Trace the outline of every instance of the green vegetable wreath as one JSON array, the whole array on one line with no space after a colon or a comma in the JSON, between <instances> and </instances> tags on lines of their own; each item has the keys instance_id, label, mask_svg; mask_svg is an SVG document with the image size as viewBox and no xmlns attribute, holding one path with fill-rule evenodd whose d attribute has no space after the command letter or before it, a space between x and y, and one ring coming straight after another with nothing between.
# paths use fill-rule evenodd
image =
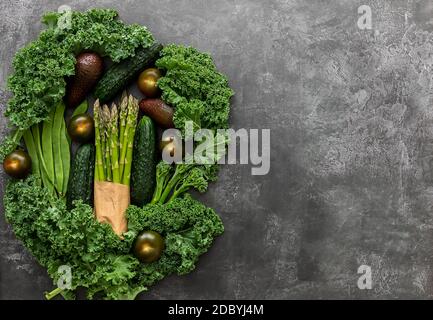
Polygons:
<instances>
[{"instance_id":1,"label":"green vegetable wreath","mask_svg":"<svg viewBox=\"0 0 433 320\"><path fill-rule=\"evenodd\" d=\"M193 48L176 45L160 46L144 26L126 25L117 19L117 12L105 9L94 9L86 12L72 12L71 23L66 29L57 27L62 14L48 13L42 18L47 27L37 39L18 52L13 60L14 74L9 78L8 85L13 94L7 105L6 114L13 128L12 134L3 141L0 151L4 169L12 178L7 185L4 197L5 216L17 236L42 266L46 268L55 285L46 296L48 300L60 294L66 299L74 299L76 288L85 288L89 299L132 299L169 274L183 275L192 271L201 254L207 251L215 238L224 232L222 221L214 211L193 198L187 190L207 191L208 183L217 179L217 164L168 164L160 159L157 132L174 125L186 140L184 125L186 121L192 121L194 130L228 128L231 91L225 76L218 72L210 56ZM124 91L134 79L143 93L142 102ZM69 266L72 280L68 286L59 286L62 266ZM92 116L86 98L93 92L97 99ZM71 152L72 143L80 145L74 156ZM107 197L114 203L114 209L106 208ZM112 61L104 73L103 59ZM75 110L71 120L67 115L67 108ZM171 140L163 145L176 151ZM68 101L82 101L77 107ZM110 97L121 97L116 104ZM111 107L103 104L112 101ZM134 196L129 199L129 189Z\"/></svg>"}]
</instances>

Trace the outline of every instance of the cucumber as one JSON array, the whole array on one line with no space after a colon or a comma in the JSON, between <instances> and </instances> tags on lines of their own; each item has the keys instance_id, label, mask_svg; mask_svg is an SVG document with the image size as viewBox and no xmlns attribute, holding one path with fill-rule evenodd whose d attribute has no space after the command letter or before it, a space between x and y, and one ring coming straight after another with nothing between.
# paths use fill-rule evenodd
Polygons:
<instances>
[{"instance_id":1,"label":"cucumber","mask_svg":"<svg viewBox=\"0 0 433 320\"><path fill-rule=\"evenodd\" d=\"M151 118L144 115L137 126L134 141L133 158L132 162L130 191L132 204L139 206L143 206L151 201L155 186L156 176L156 167L157 163L156 158L156 133L155 126Z\"/></svg>"},{"instance_id":2,"label":"cucumber","mask_svg":"<svg viewBox=\"0 0 433 320\"><path fill-rule=\"evenodd\" d=\"M94 144L84 144L78 148L72 163L72 167L69 182L67 197L67 206L70 210L73 207L72 202L75 200L81 200L87 204L92 205L93 199L93 186L94 174L95 152Z\"/></svg>"},{"instance_id":3,"label":"cucumber","mask_svg":"<svg viewBox=\"0 0 433 320\"><path fill-rule=\"evenodd\" d=\"M161 44L156 43L148 48L140 48L136 51L136 55L111 66L99 82L95 89L94 96L99 99L101 103L105 103L113 99L119 91L125 88L131 81L135 79L140 72L147 67L151 66L156 61L159 56L159 52L164 48Z\"/></svg>"}]
</instances>

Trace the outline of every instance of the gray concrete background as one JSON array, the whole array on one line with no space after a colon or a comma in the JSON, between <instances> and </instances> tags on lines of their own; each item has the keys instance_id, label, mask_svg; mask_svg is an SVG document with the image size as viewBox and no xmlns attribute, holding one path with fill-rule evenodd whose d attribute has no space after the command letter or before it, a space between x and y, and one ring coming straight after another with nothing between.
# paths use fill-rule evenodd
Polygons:
<instances>
[{"instance_id":1,"label":"gray concrete background","mask_svg":"<svg viewBox=\"0 0 433 320\"><path fill-rule=\"evenodd\" d=\"M1 0L0 5L0 87L2 112L8 97L4 90L6 77L11 71L11 59L16 51L37 36L41 28L40 17L45 10L55 10L63 3L80 10L92 7L113 7L119 11L122 20L147 25L159 41L188 44L212 53L219 68L227 74L236 93L233 103L231 123L234 128L271 128L271 172L266 176L251 176L250 166L225 166L219 179L201 199L220 213L227 231L217 241L209 253L203 256L195 272L183 277L173 276L163 281L141 297L147 299L221 299L244 298L250 299L333 298L433 298L433 110L432 106L433 28L429 20L433 15L433 1L271 0L214 1L210 0L89 1ZM0 299L41 299L43 292L52 288L51 281L16 239L0 212ZM374 288L362 291L357 288L357 269L363 263L372 267ZM373 15L373 31L357 29L358 7L363 4L371 5ZM2 115L0 122L2 137L6 132L6 120ZM5 177L2 173L0 191L2 197Z\"/></svg>"}]
</instances>

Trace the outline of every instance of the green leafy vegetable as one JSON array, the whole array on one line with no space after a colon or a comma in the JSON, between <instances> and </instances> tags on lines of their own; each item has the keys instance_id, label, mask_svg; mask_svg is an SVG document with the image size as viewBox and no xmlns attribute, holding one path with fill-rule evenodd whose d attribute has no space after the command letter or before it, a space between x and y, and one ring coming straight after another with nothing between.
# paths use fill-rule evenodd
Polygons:
<instances>
[{"instance_id":1,"label":"green leafy vegetable","mask_svg":"<svg viewBox=\"0 0 433 320\"><path fill-rule=\"evenodd\" d=\"M46 119L50 111L64 97L66 84L65 77L73 75L75 71L75 56L83 50L90 50L98 52L102 56L107 56L116 62L135 55L137 47L148 47L154 43L153 37L145 26L134 25L126 25L117 19L117 12L109 9L93 9L86 12L73 11L70 27L63 28L57 27L58 21L62 16L58 13L49 13L43 16L43 22L50 27L41 33L39 38L20 50L15 56L13 61L14 73L8 80L8 86L14 95L9 101L5 114L10 120L11 124L20 129L26 129ZM20 141L10 138L5 140L0 149L7 154L13 150Z\"/></svg>"},{"instance_id":2,"label":"green leafy vegetable","mask_svg":"<svg viewBox=\"0 0 433 320\"><path fill-rule=\"evenodd\" d=\"M190 121L192 124L192 134L202 128L202 117L205 112L205 107L203 103L199 100L193 100L188 103L184 101L179 103L176 108L174 113L173 120L175 127L180 129L182 133L184 138L187 140L193 137L189 135L185 132L185 122Z\"/></svg>"},{"instance_id":3,"label":"green leafy vegetable","mask_svg":"<svg viewBox=\"0 0 433 320\"><path fill-rule=\"evenodd\" d=\"M8 155L16 149L16 148L20 143L20 141L23 136L25 130L22 130L18 129L16 130L15 130L8 136L5 139L0 145L0 161L3 162L3 161L6 157Z\"/></svg>"},{"instance_id":4,"label":"green leafy vegetable","mask_svg":"<svg viewBox=\"0 0 433 320\"><path fill-rule=\"evenodd\" d=\"M83 114L87 112L88 108L88 101L86 100L84 100L74 111L71 117L72 118L77 115Z\"/></svg>"},{"instance_id":5,"label":"green leafy vegetable","mask_svg":"<svg viewBox=\"0 0 433 320\"><path fill-rule=\"evenodd\" d=\"M172 166L163 161L159 162L156 168L156 185L155 189L151 203L159 203L162 195L171 177L173 170Z\"/></svg>"},{"instance_id":6,"label":"green leafy vegetable","mask_svg":"<svg viewBox=\"0 0 433 320\"><path fill-rule=\"evenodd\" d=\"M15 72L10 78L8 84L10 89L14 94L7 107L6 114L14 125L20 128L25 129L36 123L45 120L51 108L61 100L65 93L65 77L73 75L75 71L75 55L84 50L92 50L97 52L102 56L108 56L114 61L119 61L135 54L135 49L140 46L149 47L154 41L152 36L145 27L136 25L126 25L116 19L118 13L113 10L101 9L94 9L83 13L76 11L72 12L71 28L57 28L57 23L62 14L50 13L44 16L43 22L52 26L40 34L39 38L31 43L16 54L13 63Z\"/></svg>"},{"instance_id":7,"label":"green leafy vegetable","mask_svg":"<svg viewBox=\"0 0 433 320\"><path fill-rule=\"evenodd\" d=\"M191 188L194 188L200 192L206 192L208 185L208 181L216 181L217 177L218 169L217 165L211 165L181 164L176 165L173 173L171 176L172 171L171 166L162 161L157 165L157 186L151 203L159 203L161 204L166 202L170 194L173 193L168 201L171 201L187 191Z\"/></svg>"},{"instance_id":8,"label":"green leafy vegetable","mask_svg":"<svg viewBox=\"0 0 433 320\"><path fill-rule=\"evenodd\" d=\"M200 156L200 164L177 164L174 170L167 164L160 163L157 167L157 185L153 196L152 203L165 203L167 199L172 200L192 188L202 192L207 191L208 182L217 180L217 167L216 162L225 152L225 147L228 142L227 138L222 136L215 130L227 128L230 108L230 99L233 93L228 84L227 78L218 72L209 54L203 53L194 48L171 44L165 47L161 53L161 57L155 64L167 73L157 83L162 92L162 99L176 108L173 120L175 125L182 133L184 139L188 140L192 138L185 130L185 122L192 122L192 134L203 128L213 130L214 144L209 147L214 148L212 160Z\"/></svg>"},{"instance_id":9,"label":"green leafy vegetable","mask_svg":"<svg viewBox=\"0 0 433 320\"><path fill-rule=\"evenodd\" d=\"M191 272L194 268L199 256L207 251L212 243L213 239L224 231L223 225L220 219L212 209L206 207L202 204L192 198L188 193L182 198L177 198L170 202L164 205L160 204L151 204L146 206L142 209L132 206L127 210L128 222L128 231L127 235L134 237L143 230L152 230L162 234L165 238L166 248L160 260L144 266L140 271L140 277L143 284L149 286L159 280L159 278L172 273L183 274Z\"/></svg>"},{"instance_id":10,"label":"green leafy vegetable","mask_svg":"<svg viewBox=\"0 0 433 320\"><path fill-rule=\"evenodd\" d=\"M211 245L214 238L223 232L222 222L215 212L187 195L183 198L177 198L165 205L155 204L140 208L131 205L127 211L128 223L128 231L122 240L114 233L108 224L102 224L96 221L91 207L77 200L72 211L67 211L65 203L40 186L40 180L35 174L24 180L9 181L4 198L5 214L8 222L12 224L15 234L46 269L56 283L59 278L58 268L62 265L70 266L72 274L72 290L56 289L46 297L51 298L60 293L67 298L73 298L75 289L79 287L87 288L87 298L99 297L106 299L133 299L138 294L166 276L172 274L184 274L193 270L200 255L206 252ZM137 234L143 230L154 230L164 236L166 248L160 260L149 264L141 264L129 251Z\"/></svg>"},{"instance_id":11,"label":"green leafy vegetable","mask_svg":"<svg viewBox=\"0 0 433 320\"><path fill-rule=\"evenodd\" d=\"M197 117L200 116L200 123L203 128L212 129L223 129L228 127L228 122L230 106L230 97L234 94L228 85L227 77L218 72L209 54L199 52L196 48L172 44L165 47L161 53L161 57L156 63L157 67L166 71L166 75L158 81L158 85L162 92L162 99L169 104L176 108L174 119L177 128L182 129L185 121L192 120L196 123ZM200 105L203 104L204 108Z\"/></svg>"},{"instance_id":12,"label":"green leafy vegetable","mask_svg":"<svg viewBox=\"0 0 433 320\"><path fill-rule=\"evenodd\" d=\"M69 141L63 135L66 129L63 121L58 122L64 107L60 102L65 93L65 78L75 73L75 55L87 49L109 57L115 62L134 56L140 47L149 48L155 41L145 27L134 25L128 26L117 20L117 14L114 10L94 9L83 13L72 12L71 25L67 28L57 27L62 15L48 12L42 20L50 27L41 33L39 38L17 53L13 63L15 73L10 77L8 85L14 96L8 103L6 115L18 130L2 144L0 156L9 153L19 144L22 134L33 161L33 174L26 179L9 181L3 199L6 219L11 224L16 235L46 270L56 284L60 277L59 267L65 265L71 268L72 284L70 289L57 288L45 295L49 300L59 294L71 300L77 287L87 288L87 298L120 299L132 299L158 281L171 274L185 274L193 270L200 255L207 251L215 238L224 231L223 224L216 213L191 197L187 192L191 187L204 192L209 182L217 179L217 165L179 163L175 167L162 162L157 166L157 184L152 203L142 208L131 206L127 209L128 231L119 239L108 223L100 223L95 219L93 208L80 200L73 202L70 211L61 196L65 193L69 174ZM156 66L167 71L158 83L164 100L175 108L174 121L177 128L183 130L186 121L193 121L193 133L201 128L216 129L228 127L230 98L233 94L224 76L218 72L210 56L188 47L170 45L163 50ZM119 115L102 116L97 105L95 114L96 158L95 176L97 180L105 180L109 175L113 156L116 170L116 154L106 152L112 138L121 135L118 157L129 160L119 165L121 181L128 184L132 141L135 119L122 112L122 105ZM132 242L142 230L153 230L164 236L165 248L160 260L143 265L131 253ZM119 132L113 127L108 138L104 133L110 119L120 118ZM44 158L44 154L52 150L52 157ZM82 105L76 110L85 110L87 106ZM51 123L39 124L49 118ZM41 135L48 140L41 143ZM55 181L51 181L53 172L54 167Z\"/></svg>"}]
</instances>

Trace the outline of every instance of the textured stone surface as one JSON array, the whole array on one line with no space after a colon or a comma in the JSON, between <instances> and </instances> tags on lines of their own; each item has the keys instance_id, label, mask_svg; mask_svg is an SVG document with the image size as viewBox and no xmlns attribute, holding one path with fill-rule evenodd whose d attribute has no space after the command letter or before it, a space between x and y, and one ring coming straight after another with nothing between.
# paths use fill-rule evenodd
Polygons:
<instances>
[{"instance_id":1,"label":"textured stone surface","mask_svg":"<svg viewBox=\"0 0 433 320\"><path fill-rule=\"evenodd\" d=\"M145 299L218 299L242 298L255 299L302 298L433 298L433 292L433 149L432 72L433 64L432 1L386 0L382 1L318 0L222 0L179 0L120 1L98 1L98 6L117 8L123 20L147 25L159 41L184 43L212 53L221 71L227 74L236 93L233 103L231 123L234 128L271 128L271 172L266 176L251 176L250 166L225 166L219 179L201 199L220 212L227 231L217 241L209 253L203 256L195 272L183 277L173 276L163 281L141 297ZM92 6L92 1L2 0L0 4L1 19L0 24L0 103L3 111L6 103L5 80L11 69L11 60L16 50L36 37L41 27L38 19L45 10L56 10L61 3L82 10ZM43 292L52 288L50 279L16 239L0 213L0 299L41 299ZM361 291L357 286L357 269L362 264L371 265L373 274L373 289ZM373 30L358 30L358 7L362 4L370 5L373 13ZM2 136L6 132L4 116L0 120ZM0 191L2 197L5 177L2 173Z\"/></svg>"}]
</instances>

